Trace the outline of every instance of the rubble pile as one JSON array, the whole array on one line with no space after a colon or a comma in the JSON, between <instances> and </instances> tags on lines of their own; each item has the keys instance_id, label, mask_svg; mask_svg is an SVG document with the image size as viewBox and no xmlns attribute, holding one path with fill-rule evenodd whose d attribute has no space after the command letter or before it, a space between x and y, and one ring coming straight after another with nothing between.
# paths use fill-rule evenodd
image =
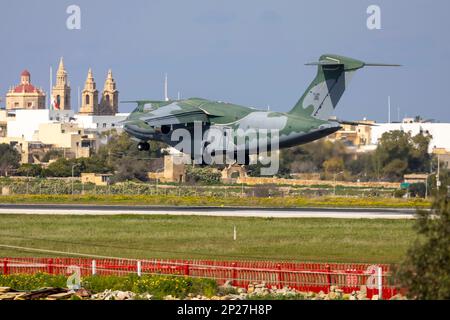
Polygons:
<instances>
[{"instance_id":1,"label":"rubble pile","mask_svg":"<svg viewBox=\"0 0 450 320\"><path fill-rule=\"evenodd\" d=\"M218 293L210 297L190 293L183 300L225 300L282 299L307 300L369 300L364 285L357 291L350 293L346 293L337 287L331 287L330 292L326 293L322 291L318 293L310 292L301 292L287 287L281 288L267 286L263 283L252 283L246 288L240 288L232 286L229 281L218 288ZM102 292L93 294L83 288L76 291L60 288L44 288L30 292L18 291L12 289L8 287L0 287L0 300L104 300L154 300L154 296L148 293L140 294L128 291L120 291L106 290ZM168 295L162 298L165 300L179 300L180 298L170 295ZM396 295L389 300L405 300L406 296ZM373 295L371 300L379 300L379 296Z\"/></svg>"}]
</instances>

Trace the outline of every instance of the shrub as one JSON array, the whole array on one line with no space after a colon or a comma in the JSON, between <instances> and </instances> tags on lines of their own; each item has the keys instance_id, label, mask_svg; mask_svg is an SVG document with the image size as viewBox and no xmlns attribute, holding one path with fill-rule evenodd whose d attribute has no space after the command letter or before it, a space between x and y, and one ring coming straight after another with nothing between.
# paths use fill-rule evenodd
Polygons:
<instances>
[{"instance_id":1,"label":"shrub","mask_svg":"<svg viewBox=\"0 0 450 320\"><path fill-rule=\"evenodd\" d=\"M418 238L408 251L406 258L399 270L398 273L402 286L408 288L408 295L420 299L450 299L450 205L447 198L443 197L434 203L432 212L424 211L418 211L418 218L415 225L418 234Z\"/></svg>"},{"instance_id":2,"label":"shrub","mask_svg":"<svg viewBox=\"0 0 450 320\"><path fill-rule=\"evenodd\" d=\"M146 293L150 293L156 298L162 298L167 295L183 298L189 294L211 296L218 292L218 288L217 284L214 280L208 279L192 278L180 276L147 275L140 277L136 275L120 276L107 276L95 275L82 278L82 286L93 293L103 292L108 289L112 290L129 291L139 294ZM24 290L29 291L39 289L45 287L66 287L67 276L61 275L51 275L43 273L37 273L33 275L24 274L4 275L0 275L0 286L5 286L10 287L16 290Z\"/></svg>"}]
</instances>

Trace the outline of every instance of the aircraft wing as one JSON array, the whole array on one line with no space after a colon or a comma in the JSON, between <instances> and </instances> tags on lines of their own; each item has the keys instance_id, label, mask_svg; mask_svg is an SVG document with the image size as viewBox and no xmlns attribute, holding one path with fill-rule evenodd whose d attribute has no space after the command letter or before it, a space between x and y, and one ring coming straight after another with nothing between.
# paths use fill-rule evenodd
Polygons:
<instances>
[{"instance_id":1,"label":"aircraft wing","mask_svg":"<svg viewBox=\"0 0 450 320\"><path fill-rule=\"evenodd\" d=\"M327 121L330 121L337 122L337 123L345 125L366 126L378 126L378 125L373 123L369 123L358 121L351 121L336 119L332 118Z\"/></svg>"},{"instance_id":2,"label":"aircraft wing","mask_svg":"<svg viewBox=\"0 0 450 320\"><path fill-rule=\"evenodd\" d=\"M151 112L139 118L150 126L158 127L159 126L165 125L184 124L196 122L209 122L209 118L207 114L199 108L192 106L167 105Z\"/></svg>"}]
</instances>

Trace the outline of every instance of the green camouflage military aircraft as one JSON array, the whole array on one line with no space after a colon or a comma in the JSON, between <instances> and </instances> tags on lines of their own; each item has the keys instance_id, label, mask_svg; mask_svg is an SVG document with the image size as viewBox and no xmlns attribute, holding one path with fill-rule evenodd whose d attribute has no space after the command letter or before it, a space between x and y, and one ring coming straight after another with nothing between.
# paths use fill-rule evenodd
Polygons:
<instances>
[{"instance_id":1,"label":"green camouflage military aircraft","mask_svg":"<svg viewBox=\"0 0 450 320\"><path fill-rule=\"evenodd\" d=\"M341 124L360 124L355 122L347 122L330 119L354 72L366 66L399 66L395 65L368 63L342 56L327 54L321 56L318 62L305 64L317 66L317 75L295 106L288 112L265 111L234 104L197 98L162 101L133 101L139 105L123 123L124 130L139 141L137 146L139 150L150 150L149 140L154 140L163 142L185 153L190 154L191 160L203 156L207 148L213 157L225 154L235 156L239 153L244 153L243 157L237 159L238 164L248 164L251 154L308 143L331 134L341 129ZM255 143L259 139L264 142Z\"/></svg>"}]
</instances>

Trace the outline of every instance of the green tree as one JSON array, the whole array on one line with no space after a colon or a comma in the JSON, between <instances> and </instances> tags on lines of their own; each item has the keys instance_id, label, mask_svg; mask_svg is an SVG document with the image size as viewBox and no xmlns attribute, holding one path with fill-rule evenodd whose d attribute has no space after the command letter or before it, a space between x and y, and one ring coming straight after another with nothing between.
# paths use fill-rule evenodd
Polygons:
<instances>
[{"instance_id":1,"label":"green tree","mask_svg":"<svg viewBox=\"0 0 450 320\"><path fill-rule=\"evenodd\" d=\"M295 173L302 172L309 173L323 170L323 165L326 160L333 158L342 158L345 163L346 159L345 146L341 141L335 141L333 142L325 139L322 139L303 145L281 150L280 155L280 170L286 169L289 172Z\"/></svg>"},{"instance_id":2,"label":"green tree","mask_svg":"<svg viewBox=\"0 0 450 320\"><path fill-rule=\"evenodd\" d=\"M9 175L11 170L18 168L20 164L20 159L21 159L20 155L15 148L8 144L0 144L0 175L3 175L7 176Z\"/></svg>"},{"instance_id":3,"label":"green tree","mask_svg":"<svg viewBox=\"0 0 450 320\"><path fill-rule=\"evenodd\" d=\"M33 177L37 177L42 176L43 172L41 165L35 164L22 164L17 170L17 175L24 176Z\"/></svg>"},{"instance_id":4,"label":"green tree","mask_svg":"<svg viewBox=\"0 0 450 320\"><path fill-rule=\"evenodd\" d=\"M70 177L72 174L72 166L76 164L76 161L73 159L70 159L60 158L53 162L46 168L45 173L47 176L56 177ZM80 174L80 170L79 166L75 166L77 167L74 167L74 176L79 176Z\"/></svg>"},{"instance_id":5,"label":"green tree","mask_svg":"<svg viewBox=\"0 0 450 320\"><path fill-rule=\"evenodd\" d=\"M430 156L428 153L428 149L431 138L432 137L421 133L413 137L409 132L397 130L384 133L380 139L374 157L374 166L377 175L383 174L383 178L394 180L400 180L405 173L418 172L424 172L428 170L430 163Z\"/></svg>"},{"instance_id":6,"label":"green tree","mask_svg":"<svg viewBox=\"0 0 450 320\"><path fill-rule=\"evenodd\" d=\"M409 296L419 299L450 299L450 205L447 197L440 197L434 202L432 212L424 211L419 211L417 219L415 224L415 228L418 233L418 237L414 244L408 251L405 259L399 269L398 274L402 287L407 288Z\"/></svg>"},{"instance_id":7,"label":"green tree","mask_svg":"<svg viewBox=\"0 0 450 320\"><path fill-rule=\"evenodd\" d=\"M215 169L210 167L200 167L188 166L186 170L186 182L194 184L200 183L209 184L216 184L220 183L221 179L221 173Z\"/></svg>"},{"instance_id":8,"label":"green tree","mask_svg":"<svg viewBox=\"0 0 450 320\"><path fill-rule=\"evenodd\" d=\"M393 159L393 160L387 163L384 167L382 171L384 175L392 179L399 180L401 180L406 171L408 167L408 165L407 161L400 159Z\"/></svg>"},{"instance_id":9,"label":"green tree","mask_svg":"<svg viewBox=\"0 0 450 320\"><path fill-rule=\"evenodd\" d=\"M80 176L82 172L89 173L109 173L113 172L113 168L107 164L105 160L98 157L99 156L94 155L94 156L87 158L70 159L60 158L50 164L44 172L46 176L59 177L68 177L72 176L72 166L73 170L74 176Z\"/></svg>"},{"instance_id":10,"label":"green tree","mask_svg":"<svg viewBox=\"0 0 450 320\"><path fill-rule=\"evenodd\" d=\"M161 149L168 146L160 142L150 141L150 151L139 151L137 148L137 142L131 139L129 135L125 133L117 133L114 129L104 134L104 138L107 142L106 144L100 147L97 154L99 158L105 160L108 165L117 169L120 164L121 166L122 159L125 158L129 161L139 161L140 159L147 160L154 158L159 158L163 157L165 153Z\"/></svg>"},{"instance_id":11,"label":"green tree","mask_svg":"<svg viewBox=\"0 0 450 320\"><path fill-rule=\"evenodd\" d=\"M344 169L344 162L342 158L336 157L334 157L325 161L324 160L323 167L324 169L327 174L335 174L343 171Z\"/></svg>"},{"instance_id":12,"label":"green tree","mask_svg":"<svg viewBox=\"0 0 450 320\"><path fill-rule=\"evenodd\" d=\"M142 160L137 160L131 157L125 156L116 162L116 172L112 179L113 182L127 181L130 180L147 181L148 179L149 164L148 161Z\"/></svg>"}]
</instances>

